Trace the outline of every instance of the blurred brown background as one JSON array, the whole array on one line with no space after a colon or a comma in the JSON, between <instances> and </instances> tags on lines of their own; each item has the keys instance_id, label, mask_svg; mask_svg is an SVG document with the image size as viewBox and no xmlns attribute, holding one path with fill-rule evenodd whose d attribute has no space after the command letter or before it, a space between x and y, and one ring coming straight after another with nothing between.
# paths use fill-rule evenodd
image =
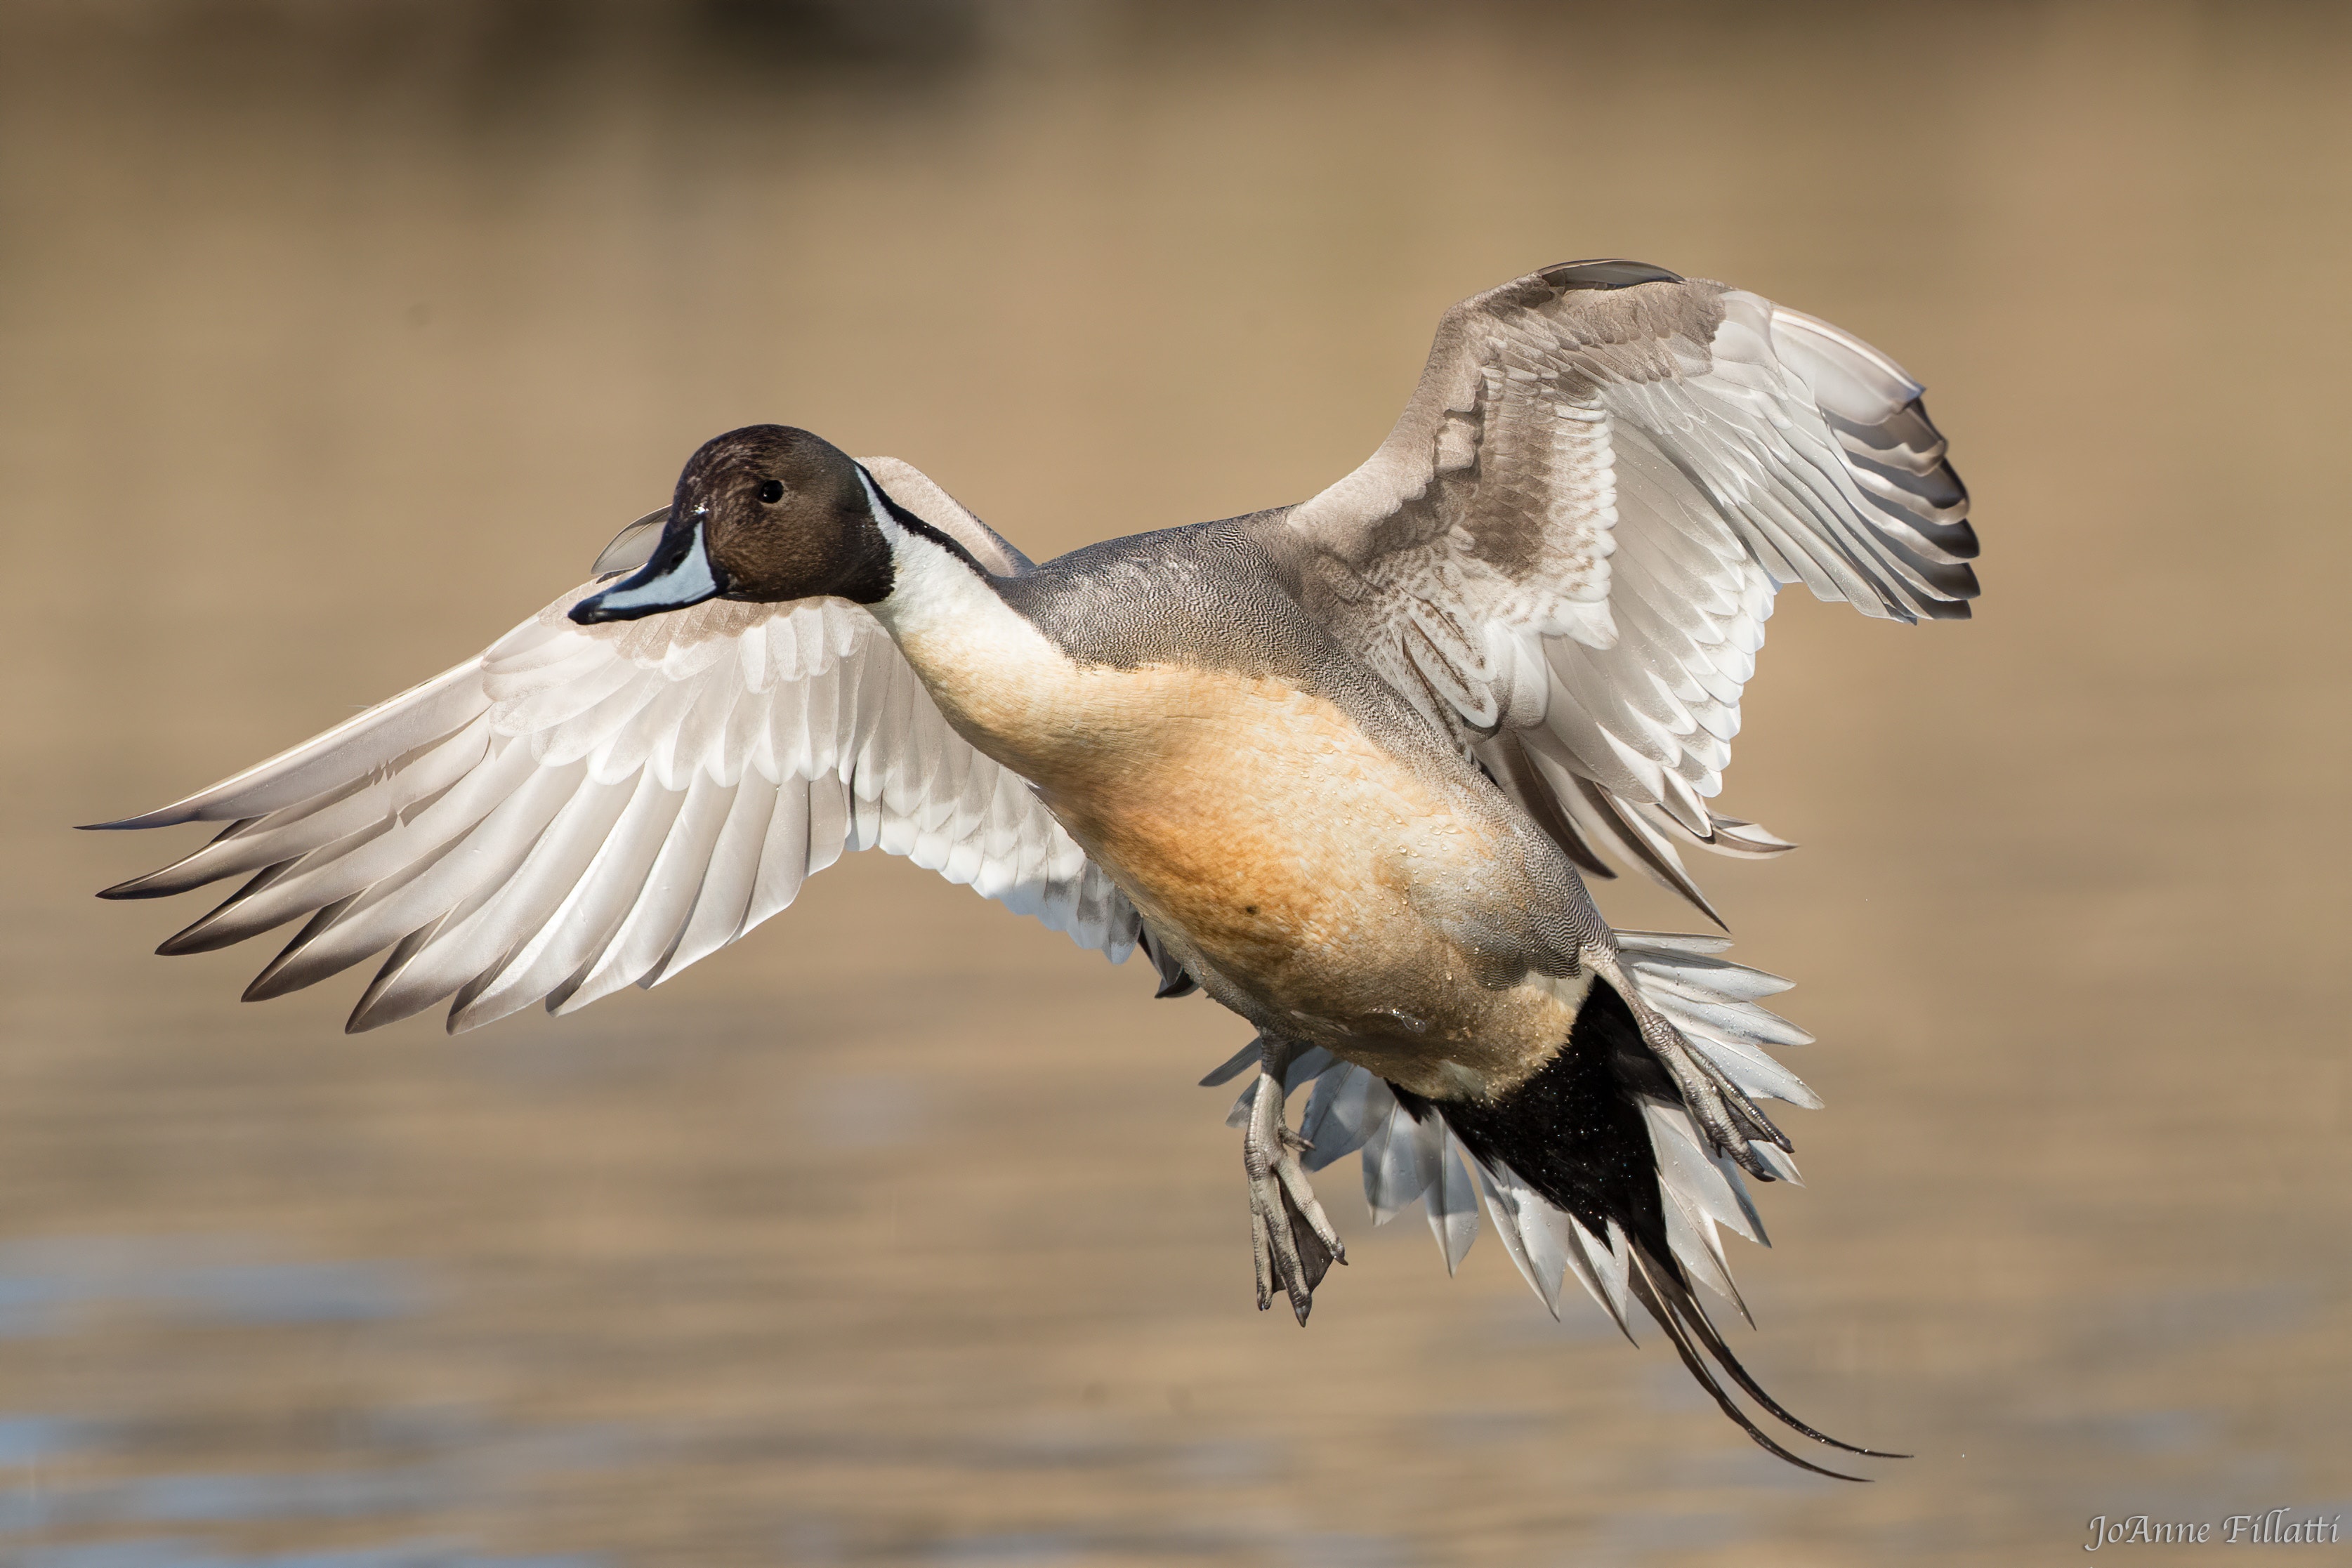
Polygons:
<instances>
[{"instance_id":1,"label":"blurred brown background","mask_svg":"<svg viewBox=\"0 0 2352 1568\"><path fill-rule=\"evenodd\" d=\"M0 470L7 528L0 1047L0 1560L33 1568L563 1563L1887 1564L2078 1561L2092 1514L2352 1513L2345 1014L2343 402L2352 303L2352 16L2323 5L1158 6L1071 0L17 2L0 14ZM353 978L257 1009L234 998L266 951L157 960L146 949L205 906L100 905L89 894L177 850L64 829L171 800L452 663L562 589L713 432L777 419L918 463L1032 552L1302 498L1359 460L1394 417L1444 304L1543 262L1620 254L1738 283L1860 331L1921 375L1978 502L1988 595L1974 624L1898 630L1784 595L1725 802L1809 846L1780 864L1703 866L1750 961L1800 978L1789 1009L1822 1038L1791 1059L1831 1103L1793 1126L1811 1186L1763 1196L1778 1246L1734 1259L1764 1330L1735 1343L1790 1406L1837 1433L1920 1456L1848 1488L1778 1466L1706 1408L1659 1342L1631 1351L1581 1302L1553 1326L1488 1235L1450 1281L1417 1217L1371 1230L1347 1163L1324 1183L1356 1253L1304 1332L1254 1311L1230 1096L1192 1086L1246 1031L898 861L857 856L756 936L661 990L448 1040L427 1019L345 1040ZM1628 925L1689 919L1622 883L1604 900Z\"/></svg>"}]
</instances>

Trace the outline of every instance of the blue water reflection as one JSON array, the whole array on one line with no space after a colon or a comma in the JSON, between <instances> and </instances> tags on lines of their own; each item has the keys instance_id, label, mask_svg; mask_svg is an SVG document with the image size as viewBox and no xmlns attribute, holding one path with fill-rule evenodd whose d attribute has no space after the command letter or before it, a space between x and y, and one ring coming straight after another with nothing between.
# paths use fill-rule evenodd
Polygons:
<instances>
[{"instance_id":1,"label":"blue water reflection","mask_svg":"<svg viewBox=\"0 0 2352 1568\"><path fill-rule=\"evenodd\" d=\"M14 1568L583 1568L604 1558L486 1556L465 1542L432 1536L360 1549L248 1555L218 1542L175 1536L31 1543L31 1538L126 1527L226 1527L304 1520L413 1519L479 1500L503 1484L543 1474L624 1463L645 1450L632 1435L604 1427L508 1431L469 1408L410 1406L351 1413L363 1448L389 1448L401 1457L397 1465L282 1473L214 1471L136 1474L153 1416L140 1410L105 1421L29 1411L0 1412L0 1541L15 1543L0 1554ZM16 1339L82 1336L126 1310L160 1320L166 1331L386 1323L417 1315L440 1301L419 1270L383 1260L284 1260L252 1239L76 1237L0 1243L0 1336Z\"/></svg>"},{"instance_id":2,"label":"blue water reflection","mask_svg":"<svg viewBox=\"0 0 2352 1568\"><path fill-rule=\"evenodd\" d=\"M91 1424L46 1416L0 1414L0 1469L32 1466L85 1447L96 1439Z\"/></svg>"},{"instance_id":3,"label":"blue water reflection","mask_svg":"<svg viewBox=\"0 0 2352 1568\"><path fill-rule=\"evenodd\" d=\"M409 1315L425 1305L422 1282L413 1271L386 1262L223 1260L221 1255L254 1250L252 1244L235 1239L75 1238L15 1241L0 1245L0 1337L25 1338L69 1332L79 1312L100 1303L144 1307L183 1317L257 1326L379 1321Z\"/></svg>"}]
</instances>

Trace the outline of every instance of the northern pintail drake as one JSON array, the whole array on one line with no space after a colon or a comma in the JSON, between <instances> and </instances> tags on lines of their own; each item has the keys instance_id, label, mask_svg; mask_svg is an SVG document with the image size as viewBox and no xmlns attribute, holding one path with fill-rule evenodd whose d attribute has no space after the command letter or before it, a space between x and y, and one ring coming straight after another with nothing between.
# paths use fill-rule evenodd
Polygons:
<instances>
[{"instance_id":1,"label":"northern pintail drake","mask_svg":"<svg viewBox=\"0 0 2352 1568\"><path fill-rule=\"evenodd\" d=\"M1727 1413L1769 1450L1804 1468L1729 1396L1726 1377L1794 1431L1855 1453L1791 1417L1740 1367L1696 1291L1702 1283L1740 1311L1717 1229L1765 1239L1742 1179L1795 1180L1790 1143L1758 1103L1821 1103L1768 1050L1809 1038L1756 1003L1787 983L1722 958L1723 938L1612 931L1586 890L1614 861L1642 867L1709 914L1680 850L1772 856L1790 845L1712 807L1776 591L1792 582L1887 621L1964 617L1977 589L1966 498L1913 380L1886 356L1829 324L1723 285L1614 259L1536 271L1449 309L1410 404L1367 463L1302 504L1095 544L1037 566L905 462L852 458L807 431L766 424L725 433L691 455L667 507L624 529L583 583L449 671L232 779L112 829L226 822L204 848L104 896L140 899L248 878L160 951L205 951L301 921L245 998L274 998L389 950L347 1025L370 1030L447 999L453 1032L538 1002L566 1014L625 985L654 986L789 906L807 877L854 848L898 852L1121 960L1140 946L1170 996L1199 988L1255 1027L1255 1040L1203 1082L1260 1069L1229 1118L1242 1134L1260 1308L1284 1294L1300 1322L1341 1246L1307 1176L1356 1151L1378 1219L1422 1200L1450 1269L1488 1212L1511 1258L1555 1315L1570 1273L1629 1336L1638 1306ZM1286 1094L1313 1082L1299 1133L1286 1126Z\"/></svg>"}]
</instances>

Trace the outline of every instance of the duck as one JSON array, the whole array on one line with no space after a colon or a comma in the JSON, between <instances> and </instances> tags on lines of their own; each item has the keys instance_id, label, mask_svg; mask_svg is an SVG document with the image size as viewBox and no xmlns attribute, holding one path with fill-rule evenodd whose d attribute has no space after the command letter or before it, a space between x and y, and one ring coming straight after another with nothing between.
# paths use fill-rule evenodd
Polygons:
<instances>
[{"instance_id":1,"label":"duck","mask_svg":"<svg viewBox=\"0 0 2352 1568\"><path fill-rule=\"evenodd\" d=\"M1448 308L1404 412L1364 464L1301 503L1096 543L1037 564L907 462L852 457L807 430L766 423L725 432L692 453L667 506L629 524L574 586L474 657L243 773L107 830L225 824L192 854L100 894L139 900L245 879L159 952L206 952L299 923L244 997L272 998L381 956L346 1025L369 1030L446 1002L453 1033L537 1004L566 1015L625 986L652 987L749 934L845 852L879 847L1120 960L1142 952L1163 998L1202 991L1255 1032L1203 1085L1255 1071L1227 1119L1240 1133L1258 1307L1284 1300L1300 1324L1345 1248L1309 1177L1353 1153L1376 1222L1422 1203L1450 1270L1488 1216L1512 1261L1556 1317L1571 1277L1629 1340L1646 1317L1726 1416L1781 1460L1850 1480L1784 1447L1730 1392L1806 1439L1870 1458L1791 1416L1744 1369L1698 1291L1753 1322L1730 1277L1721 1232L1768 1241L1747 1183L1797 1182L1792 1143L1762 1105L1822 1103L1773 1053L1811 1037L1758 1004L1790 983L1725 958L1728 937L1612 929L1590 887L1633 867L1670 887L1723 932L1683 852L1771 858L1793 845L1714 806L1777 591L1794 583L1881 621L1965 619L1979 591L1967 497L1914 379L1888 356L1824 321L1724 284L1612 257L1544 267ZM1313 1086L1297 1129L1288 1097Z\"/></svg>"}]
</instances>

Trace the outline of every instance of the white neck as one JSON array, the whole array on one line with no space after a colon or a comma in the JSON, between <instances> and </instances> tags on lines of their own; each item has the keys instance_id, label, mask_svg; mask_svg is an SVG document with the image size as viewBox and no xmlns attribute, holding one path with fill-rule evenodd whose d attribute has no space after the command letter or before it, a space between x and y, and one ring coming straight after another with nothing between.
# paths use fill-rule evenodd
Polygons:
<instances>
[{"instance_id":1,"label":"white neck","mask_svg":"<svg viewBox=\"0 0 2352 1568\"><path fill-rule=\"evenodd\" d=\"M940 540L899 523L861 467L874 521L892 552L893 586L888 597L868 607L894 639L948 716L976 741L1025 717L1032 701L1042 701L1074 669L1070 660L1029 622L1003 601L978 567Z\"/></svg>"},{"instance_id":2,"label":"white neck","mask_svg":"<svg viewBox=\"0 0 2352 1568\"><path fill-rule=\"evenodd\" d=\"M997 598L980 570L936 538L900 524L861 465L857 472L866 493L870 517L888 546L892 559L893 586L889 596L868 608L902 643L907 633L918 635L942 621L1000 616L1021 619Z\"/></svg>"}]
</instances>

